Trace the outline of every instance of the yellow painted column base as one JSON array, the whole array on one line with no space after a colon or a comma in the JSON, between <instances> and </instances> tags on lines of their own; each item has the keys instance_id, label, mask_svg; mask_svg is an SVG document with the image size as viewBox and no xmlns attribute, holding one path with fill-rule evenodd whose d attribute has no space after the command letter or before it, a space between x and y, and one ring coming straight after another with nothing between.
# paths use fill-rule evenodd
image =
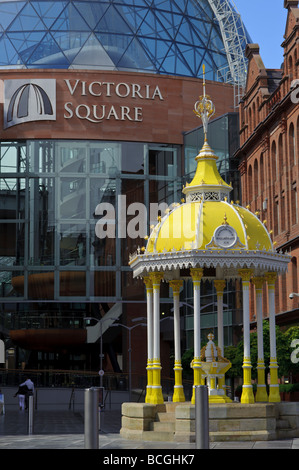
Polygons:
<instances>
[{"instance_id":1,"label":"yellow painted column base","mask_svg":"<svg viewBox=\"0 0 299 470\"><path fill-rule=\"evenodd\" d=\"M281 401L279 389L279 385L271 385L270 383L269 390L269 402L273 403L274 402L279 402Z\"/></svg>"},{"instance_id":2,"label":"yellow painted column base","mask_svg":"<svg viewBox=\"0 0 299 470\"><path fill-rule=\"evenodd\" d=\"M269 397L269 402L281 402L280 395L278 381L278 366L276 358L270 358L270 367L269 365L270 371L270 376Z\"/></svg>"},{"instance_id":3,"label":"yellow painted column base","mask_svg":"<svg viewBox=\"0 0 299 470\"><path fill-rule=\"evenodd\" d=\"M147 371L147 385L146 390L145 403L150 403L150 399L152 388L153 381L152 362L151 360L148 360Z\"/></svg>"},{"instance_id":4,"label":"yellow painted column base","mask_svg":"<svg viewBox=\"0 0 299 470\"><path fill-rule=\"evenodd\" d=\"M150 398L150 404L163 404L164 402L164 398L162 392L162 387L160 386L152 386L152 388Z\"/></svg>"},{"instance_id":5,"label":"yellow painted column base","mask_svg":"<svg viewBox=\"0 0 299 470\"><path fill-rule=\"evenodd\" d=\"M242 365L243 371L243 382L241 398L241 403L247 404L251 403L250 404L255 402L254 398L253 389L251 382L251 372L252 366L250 360L250 358L244 357L243 366Z\"/></svg>"},{"instance_id":6,"label":"yellow painted column base","mask_svg":"<svg viewBox=\"0 0 299 470\"><path fill-rule=\"evenodd\" d=\"M174 387L173 402L185 402L185 396L182 384L177 386L175 385Z\"/></svg>"},{"instance_id":7,"label":"yellow painted column base","mask_svg":"<svg viewBox=\"0 0 299 470\"><path fill-rule=\"evenodd\" d=\"M229 403L233 401L228 397L225 395L209 395L209 403L212 404L225 403Z\"/></svg>"},{"instance_id":8,"label":"yellow painted column base","mask_svg":"<svg viewBox=\"0 0 299 470\"><path fill-rule=\"evenodd\" d=\"M257 363L257 372L258 376L257 385L257 390L255 398L256 403L257 402L267 402L269 401L265 383L265 368L263 360L258 360Z\"/></svg>"},{"instance_id":9,"label":"yellow painted column base","mask_svg":"<svg viewBox=\"0 0 299 470\"><path fill-rule=\"evenodd\" d=\"M255 397L255 401L258 402L268 402L269 400L266 388L266 385L262 384L262 385L257 384L257 391Z\"/></svg>"},{"instance_id":10,"label":"yellow painted column base","mask_svg":"<svg viewBox=\"0 0 299 470\"><path fill-rule=\"evenodd\" d=\"M150 403L153 404L162 404L164 403L164 399L162 391L161 382L161 369L160 360L158 359L153 359L151 368L152 372L152 382L150 399Z\"/></svg>"},{"instance_id":11,"label":"yellow painted column base","mask_svg":"<svg viewBox=\"0 0 299 470\"><path fill-rule=\"evenodd\" d=\"M181 361L177 360L176 359L174 368L175 380L174 391L173 398L173 402L185 402L185 398L184 391L182 383L182 370Z\"/></svg>"},{"instance_id":12,"label":"yellow painted column base","mask_svg":"<svg viewBox=\"0 0 299 470\"><path fill-rule=\"evenodd\" d=\"M253 389L252 385L243 385L242 388L241 403L246 404L252 404L255 402L254 398Z\"/></svg>"}]
</instances>

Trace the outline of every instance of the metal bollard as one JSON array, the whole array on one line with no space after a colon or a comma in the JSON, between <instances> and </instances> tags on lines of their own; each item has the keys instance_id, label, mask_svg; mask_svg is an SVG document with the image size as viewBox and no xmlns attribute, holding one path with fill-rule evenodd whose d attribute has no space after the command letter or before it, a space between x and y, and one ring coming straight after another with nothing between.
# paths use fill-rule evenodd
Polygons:
<instances>
[{"instance_id":1,"label":"metal bollard","mask_svg":"<svg viewBox=\"0 0 299 470\"><path fill-rule=\"evenodd\" d=\"M208 387L204 385L199 386L195 386L195 429L196 445L196 449L209 449L209 410L208 391Z\"/></svg>"},{"instance_id":2,"label":"metal bollard","mask_svg":"<svg viewBox=\"0 0 299 470\"><path fill-rule=\"evenodd\" d=\"M33 434L34 420L34 399L33 395L29 395L28 400L28 434L31 435Z\"/></svg>"},{"instance_id":3,"label":"metal bollard","mask_svg":"<svg viewBox=\"0 0 299 470\"><path fill-rule=\"evenodd\" d=\"M84 434L85 432L84 440L86 449L99 449L99 393L99 388L93 387L85 390L84 401Z\"/></svg>"}]
</instances>

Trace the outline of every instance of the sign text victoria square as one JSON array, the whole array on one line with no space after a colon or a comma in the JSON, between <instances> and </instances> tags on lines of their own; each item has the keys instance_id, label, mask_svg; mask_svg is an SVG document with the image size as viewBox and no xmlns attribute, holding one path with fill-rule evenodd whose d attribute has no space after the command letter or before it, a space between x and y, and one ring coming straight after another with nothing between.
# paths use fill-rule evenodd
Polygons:
<instances>
[{"instance_id":1,"label":"sign text victoria square","mask_svg":"<svg viewBox=\"0 0 299 470\"><path fill-rule=\"evenodd\" d=\"M77 90L83 96L91 95L96 98L107 97L109 98L115 96L123 99L128 98L138 98L144 100L154 100L156 99L163 100L162 94L158 86L151 87L149 84L140 85L135 83L129 84L124 82L116 84L113 82L102 82L96 81L89 83L78 79L73 82L67 79L65 82L72 97ZM108 105L97 103L90 105L82 103L75 106L70 101L65 103L64 107L65 111L64 115L65 119L70 119L75 116L80 119L86 119L91 122L95 123L99 123L105 120L113 119L122 121L126 120L138 122L143 120L142 107L136 106L136 107Z\"/></svg>"},{"instance_id":2,"label":"sign text victoria square","mask_svg":"<svg viewBox=\"0 0 299 470\"><path fill-rule=\"evenodd\" d=\"M65 79L62 81L71 98L63 103L63 117L68 120L75 118L95 123L100 123L104 120L143 122L143 106L128 106L119 102L130 98L130 104L132 99L145 100L164 100L159 86L155 85L121 82L121 83L93 81L89 82L78 79ZM25 122L31 121L56 120L56 79L16 79L14 80L4 80L4 129ZM84 97L93 97L93 102L84 103ZM78 95L83 101L78 103ZM117 99L118 104L113 103L113 99ZM76 94L76 101L72 99Z\"/></svg>"}]
</instances>

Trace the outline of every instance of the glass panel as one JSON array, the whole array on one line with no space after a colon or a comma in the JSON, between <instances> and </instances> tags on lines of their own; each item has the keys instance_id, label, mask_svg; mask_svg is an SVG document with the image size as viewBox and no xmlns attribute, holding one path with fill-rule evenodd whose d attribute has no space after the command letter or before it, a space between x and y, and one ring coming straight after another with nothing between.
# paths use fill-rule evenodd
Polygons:
<instances>
[{"instance_id":1,"label":"glass panel","mask_svg":"<svg viewBox=\"0 0 299 470\"><path fill-rule=\"evenodd\" d=\"M24 277L23 273L16 271L13 272L9 271L3 271L0 273L1 287L0 292L1 297L13 297L24 296Z\"/></svg>"},{"instance_id":2,"label":"glass panel","mask_svg":"<svg viewBox=\"0 0 299 470\"><path fill-rule=\"evenodd\" d=\"M78 177L71 177L67 178L60 178L60 191L59 212L61 218L70 218L79 219L86 218L86 179Z\"/></svg>"},{"instance_id":3,"label":"glass panel","mask_svg":"<svg viewBox=\"0 0 299 470\"><path fill-rule=\"evenodd\" d=\"M3 35L0 39L0 65L3 66L7 66L11 64L22 63L19 58L18 54L8 38L4 36Z\"/></svg>"},{"instance_id":4,"label":"glass panel","mask_svg":"<svg viewBox=\"0 0 299 470\"><path fill-rule=\"evenodd\" d=\"M113 271L96 271L90 273L90 295L98 297L115 297L116 293L116 273Z\"/></svg>"},{"instance_id":5,"label":"glass panel","mask_svg":"<svg viewBox=\"0 0 299 470\"><path fill-rule=\"evenodd\" d=\"M33 265L54 265L54 241L56 230L56 208L54 178L46 178L31 178L29 181L29 234L30 234L28 242L29 252L29 263Z\"/></svg>"},{"instance_id":6,"label":"glass panel","mask_svg":"<svg viewBox=\"0 0 299 470\"><path fill-rule=\"evenodd\" d=\"M114 177L118 173L120 169L120 159L121 143L99 142L95 143L90 143L90 173L105 173L110 177Z\"/></svg>"},{"instance_id":7,"label":"glass panel","mask_svg":"<svg viewBox=\"0 0 299 470\"><path fill-rule=\"evenodd\" d=\"M165 150L162 148L153 149L149 148L149 175L156 175L174 176L176 171L175 164L174 150Z\"/></svg>"},{"instance_id":8,"label":"glass panel","mask_svg":"<svg viewBox=\"0 0 299 470\"><path fill-rule=\"evenodd\" d=\"M0 5L0 24L3 29L6 29L11 23L15 17L18 12L22 9L25 4L25 2L18 1L18 2L12 1L14 2L1 2Z\"/></svg>"},{"instance_id":9,"label":"glass panel","mask_svg":"<svg viewBox=\"0 0 299 470\"><path fill-rule=\"evenodd\" d=\"M17 143L8 143L4 142L0 144L0 173L8 173L22 172L26 171L26 148L24 144Z\"/></svg>"},{"instance_id":10,"label":"glass panel","mask_svg":"<svg viewBox=\"0 0 299 470\"><path fill-rule=\"evenodd\" d=\"M0 264L3 268L11 266L24 266L25 235L25 223L1 223L0 248Z\"/></svg>"},{"instance_id":11,"label":"glass panel","mask_svg":"<svg viewBox=\"0 0 299 470\"><path fill-rule=\"evenodd\" d=\"M86 265L86 225L72 224L67 225L62 225L60 228L59 238L60 248L60 265Z\"/></svg>"},{"instance_id":12,"label":"glass panel","mask_svg":"<svg viewBox=\"0 0 299 470\"><path fill-rule=\"evenodd\" d=\"M102 17L109 6L109 3L99 2L95 4L91 2L92 3L85 2L75 1L73 2L77 9L85 20L88 25L90 25L91 29L95 29L96 25L98 22Z\"/></svg>"},{"instance_id":13,"label":"glass panel","mask_svg":"<svg viewBox=\"0 0 299 470\"><path fill-rule=\"evenodd\" d=\"M71 297L86 296L86 272L82 271L61 271L59 274L59 292L60 296L69 296Z\"/></svg>"},{"instance_id":14,"label":"glass panel","mask_svg":"<svg viewBox=\"0 0 299 470\"><path fill-rule=\"evenodd\" d=\"M49 1L41 1L39 2L34 2L34 7L35 9L38 13L47 27L50 28L51 26L58 17L64 8L67 3L68 2L61 1L57 2Z\"/></svg>"},{"instance_id":15,"label":"glass panel","mask_svg":"<svg viewBox=\"0 0 299 470\"><path fill-rule=\"evenodd\" d=\"M28 297L35 300L37 299L50 300L54 299L54 272L52 271L43 272L31 271L28 275Z\"/></svg>"},{"instance_id":16,"label":"glass panel","mask_svg":"<svg viewBox=\"0 0 299 470\"><path fill-rule=\"evenodd\" d=\"M104 215L103 211L99 212L97 206L102 203L105 204L110 204L114 211L116 200L116 180L113 178L90 178L89 196L90 200L89 214L89 218L93 219L98 218L96 214L97 210L100 216Z\"/></svg>"},{"instance_id":17,"label":"glass panel","mask_svg":"<svg viewBox=\"0 0 299 470\"><path fill-rule=\"evenodd\" d=\"M86 31L90 29L87 24L82 17L76 8L72 4L72 2L69 2L67 8L65 8L55 22L52 27L55 30L64 30L69 31L67 30L80 31Z\"/></svg>"},{"instance_id":18,"label":"glass panel","mask_svg":"<svg viewBox=\"0 0 299 470\"><path fill-rule=\"evenodd\" d=\"M132 270L130 271L126 271L122 272L122 297L125 301L125 299L131 299L135 300L139 299L143 301L145 300L145 291L146 293L145 286L143 280L139 278L137 279L133 278L133 274ZM144 309L145 317L146 319L146 304L144 304Z\"/></svg>"},{"instance_id":19,"label":"glass panel","mask_svg":"<svg viewBox=\"0 0 299 470\"><path fill-rule=\"evenodd\" d=\"M86 159L87 151L85 142L81 143L79 142L65 142L61 144L57 142L55 148L56 155L59 155L59 163L61 172L66 173L81 173L86 171Z\"/></svg>"},{"instance_id":20,"label":"glass panel","mask_svg":"<svg viewBox=\"0 0 299 470\"><path fill-rule=\"evenodd\" d=\"M27 4L16 18L9 27L8 30L14 31L19 30L24 30L30 31L39 30L45 30L45 26L44 24L36 13L32 6L28 2Z\"/></svg>"},{"instance_id":21,"label":"glass panel","mask_svg":"<svg viewBox=\"0 0 299 470\"><path fill-rule=\"evenodd\" d=\"M121 207L118 207L118 217L121 217L122 223L122 231L118 232L121 237L121 247L122 265L127 265L129 261L129 255L135 252L139 248L145 245L144 237L147 233L148 217L147 210L144 204L144 180L129 179L127 180L122 180L122 195L123 195Z\"/></svg>"},{"instance_id":22,"label":"glass panel","mask_svg":"<svg viewBox=\"0 0 299 470\"><path fill-rule=\"evenodd\" d=\"M56 159L53 154L54 150L53 146L53 142L49 141L29 141L28 144L28 150L29 170L35 173L53 173L55 170L54 164Z\"/></svg>"},{"instance_id":23,"label":"glass panel","mask_svg":"<svg viewBox=\"0 0 299 470\"><path fill-rule=\"evenodd\" d=\"M107 225L101 226L101 232L99 232L99 228L96 224L91 224L90 237L90 266L114 266L116 262L116 237L108 236L110 235L105 236L105 232L109 231L108 224L110 221L113 225L112 229L115 234L115 218L107 221ZM102 223L104 224L104 217L101 217ZM107 220L107 215L105 218Z\"/></svg>"},{"instance_id":24,"label":"glass panel","mask_svg":"<svg viewBox=\"0 0 299 470\"><path fill-rule=\"evenodd\" d=\"M123 143L122 148L121 163L122 173L133 173L144 174L144 155L145 153L144 144L134 143Z\"/></svg>"},{"instance_id":25,"label":"glass panel","mask_svg":"<svg viewBox=\"0 0 299 470\"><path fill-rule=\"evenodd\" d=\"M25 219L25 178L6 178L0 178L0 219L8 220L11 219Z\"/></svg>"}]
</instances>

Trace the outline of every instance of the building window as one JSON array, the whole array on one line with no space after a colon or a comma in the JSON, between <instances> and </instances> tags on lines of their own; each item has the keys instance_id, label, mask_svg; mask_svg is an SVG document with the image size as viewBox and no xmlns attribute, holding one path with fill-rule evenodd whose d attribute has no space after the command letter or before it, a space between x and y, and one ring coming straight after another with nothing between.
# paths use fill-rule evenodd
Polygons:
<instances>
[{"instance_id":1,"label":"building window","mask_svg":"<svg viewBox=\"0 0 299 470\"><path fill-rule=\"evenodd\" d=\"M278 197L276 197L274 203L274 234L275 236L278 235L279 231L279 202Z\"/></svg>"},{"instance_id":2,"label":"building window","mask_svg":"<svg viewBox=\"0 0 299 470\"><path fill-rule=\"evenodd\" d=\"M291 215L292 225L293 225L297 224L298 220L298 209L297 194L296 185L293 185L291 192Z\"/></svg>"},{"instance_id":3,"label":"building window","mask_svg":"<svg viewBox=\"0 0 299 470\"><path fill-rule=\"evenodd\" d=\"M259 192L260 187L259 189L258 179L259 181L258 174L258 160L256 159L254 163L254 179L253 183L254 187L254 195L252 195L256 198L260 191Z\"/></svg>"},{"instance_id":4,"label":"building window","mask_svg":"<svg viewBox=\"0 0 299 470\"><path fill-rule=\"evenodd\" d=\"M276 143L274 142L273 141L271 151L272 169L273 181L276 181L277 175L277 170L276 166L277 164L277 160Z\"/></svg>"},{"instance_id":5,"label":"building window","mask_svg":"<svg viewBox=\"0 0 299 470\"><path fill-rule=\"evenodd\" d=\"M252 168L250 164L248 171L248 203L252 201L252 172Z\"/></svg>"},{"instance_id":6,"label":"building window","mask_svg":"<svg viewBox=\"0 0 299 470\"><path fill-rule=\"evenodd\" d=\"M285 231L285 218L286 214L285 207L285 196L284 191L281 196L281 202L280 215L281 225L280 230L281 228L281 232Z\"/></svg>"},{"instance_id":7,"label":"building window","mask_svg":"<svg viewBox=\"0 0 299 470\"><path fill-rule=\"evenodd\" d=\"M281 173L284 164L283 153L283 141L282 134L280 134L278 144L278 151L279 167Z\"/></svg>"},{"instance_id":8,"label":"building window","mask_svg":"<svg viewBox=\"0 0 299 470\"><path fill-rule=\"evenodd\" d=\"M262 191L264 187L264 167L263 154L261 154L260 163L260 184Z\"/></svg>"},{"instance_id":9,"label":"building window","mask_svg":"<svg viewBox=\"0 0 299 470\"><path fill-rule=\"evenodd\" d=\"M291 123L289 129L289 160L292 166L296 164L296 152L295 139L294 128L293 123Z\"/></svg>"}]
</instances>

